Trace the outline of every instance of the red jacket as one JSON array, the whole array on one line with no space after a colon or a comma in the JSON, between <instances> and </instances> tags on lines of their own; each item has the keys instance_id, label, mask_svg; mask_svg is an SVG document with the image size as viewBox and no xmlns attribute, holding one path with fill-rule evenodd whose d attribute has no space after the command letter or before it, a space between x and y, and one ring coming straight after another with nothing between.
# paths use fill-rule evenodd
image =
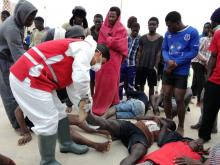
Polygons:
<instances>
[{"instance_id":1,"label":"red jacket","mask_svg":"<svg viewBox=\"0 0 220 165\"><path fill-rule=\"evenodd\" d=\"M139 162L140 163L144 162L148 160L150 160L159 165L174 165L174 159L178 157L186 156L188 157L196 160L200 160L201 158L201 156L197 153L193 151L192 150L186 142L179 141L177 142L172 142L164 145L164 146L157 150L151 153L144 156Z\"/></svg>"},{"instance_id":2,"label":"red jacket","mask_svg":"<svg viewBox=\"0 0 220 165\"><path fill-rule=\"evenodd\" d=\"M68 56L64 53L67 51L68 47L71 42L80 41L77 39L65 39L61 40L56 40L45 42L34 47L30 49L20 57L18 61L10 68L10 71L21 81L28 77L31 81L30 80L31 87L42 90L50 92L53 90L63 88L71 84L72 82L71 73L72 75L72 64L74 60L72 56ZM41 72L39 76L33 76L28 73L30 73L30 69L40 64L43 65L43 68L39 68L40 72ZM56 56L62 56L60 61L56 61L51 64L46 64L46 60L50 58Z\"/></svg>"}]
</instances>

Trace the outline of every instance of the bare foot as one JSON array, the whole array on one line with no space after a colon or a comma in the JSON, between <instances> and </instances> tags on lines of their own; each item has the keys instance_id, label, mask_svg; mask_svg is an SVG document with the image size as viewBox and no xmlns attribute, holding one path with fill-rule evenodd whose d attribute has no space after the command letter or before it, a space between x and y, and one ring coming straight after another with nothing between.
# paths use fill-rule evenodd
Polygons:
<instances>
[{"instance_id":1,"label":"bare foot","mask_svg":"<svg viewBox=\"0 0 220 165\"><path fill-rule=\"evenodd\" d=\"M184 136L184 131L183 127L178 126L177 131L180 135Z\"/></svg>"},{"instance_id":2,"label":"bare foot","mask_svg":"<svg viewBox=\"0 0 220 165\"><path fill-rule=\"evenodd\" d=\"M100 152L106 152L110 150L110 148L112 141L106 141L108 142L101 143L97 143L97 145L95 147L96 150Z\"/></svg>"},{"instance_id":3,"label":"bare foot","mask_svg":"<svg viewBox=\"0 0 220 165\"><path fill-rule=\"evenodd\" d=\"M23 137L18 140L18 144L19 146L24 145L32 140L32 137L29 131L28 133L26 133L22 135Z\"/></svg>"}]
</instances>

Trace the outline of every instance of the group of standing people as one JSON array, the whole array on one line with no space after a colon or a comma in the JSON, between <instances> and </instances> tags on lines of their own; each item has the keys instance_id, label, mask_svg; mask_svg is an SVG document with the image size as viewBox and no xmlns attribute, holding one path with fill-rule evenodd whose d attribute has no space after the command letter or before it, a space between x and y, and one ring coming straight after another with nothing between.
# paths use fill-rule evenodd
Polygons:
<instances>
[{"instance_id":1,"label":"group of standing people","mask_svg":"<svg viewBox=\"0 0 220 165\"><path fill-rule=\"evenodd\" d=\"M158 80L162 79L162 89L164 96L164 110L167 119L172 119L172 105L171 100L174 96L177 104L177 114L179 121L177 130L182 136L184 132L185 106L184 100L191 61L195 72L194 83L202 83L197 89L198 101L205 81L199 82L197 72L204 76L204 68L207 64L208 72L208 81L205 86L203 114L199 134L202 142L210 140L211 130L220 106L218 101L220 76L219 71L219 40L220 9L216 9L211 18L211 24L204 24L216 28L209 49L211 53L208 65L208 58L198 54L201 46L208 47L208 40L199 39L198 31L194 28L183 24L180 13L173 11L167 14L165 20L168 30L163 38L156 30L159 25L159 20L155 17L151 17L148 21L149 33L142 36L139 35L140 26L136 17L132 16L128 21L129 32L120 21L121 12L118 7L111 7L104 21L102 15L98 14L94 15L94 26L89 30L85 9L79 5L72 10L72 16L68 23L63 24L63 28L57 28L46 31L41 17L36 17L37 9L28 1L20 0L15 8L14 15L6 19L7 13L2 14L3 23L0 27L0 92L7 115L14 129L18 129L21 125L15 117L15 111L22 111L34 124L33 131L38 135L40 156L42 165L53 164L60 164L55 158L56 139L58 138L60 145L60 151L81 154L88 151L87 146L74 143L70 138L69 123L65 109L59 98L59 90L64 90L61 94L78 109L80 122L85 120L91 111L94 115L101 116L112 106L118 104L123 97L123 87L127 92L136 90L144 92L144 87L147 79L149 90L149 98L154 95ZM31 26L34 20L36 29L32 34L32 40L28 51L25 50L23 42L24 38L24 28ZM134 155L139 154L138 149L142 149L141 155L145 154L149 141L144 140L142 133L136 130L140 134L144 145L133 145L137 147L130 148ZM109 123L95 117L95 121L118 137L123 138L109 128ZM134 128L131 124L118 122L116 130L121 126ZM124 160L125 164L130 161L134 163L138 160L136 156L133 160L132 155ZM174 130L172 121L166 120L171 124L172 130ZM156 123L156 131L161 130ZM137 125L137 129L143 126Z\"/></svg>"}]
</instances>

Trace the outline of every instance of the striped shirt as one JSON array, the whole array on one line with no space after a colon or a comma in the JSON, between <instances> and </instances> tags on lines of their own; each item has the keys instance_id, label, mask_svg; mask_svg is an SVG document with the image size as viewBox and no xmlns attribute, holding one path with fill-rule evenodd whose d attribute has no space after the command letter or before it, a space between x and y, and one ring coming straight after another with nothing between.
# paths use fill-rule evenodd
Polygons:
<instances>
[{"instance_id":1,"label":"striped shirt","mask_svg":"<svg viewBox=\"0 0 220 165\"><path fill-rule=\"evenodd\" d=\"M126 62L127 66L135 66L136 64L136 57L137 51L139 47L139 42L140 36L138 35L137 37L133 38L132 39L131 35L129 35L128 40L128 48L129 52L128 53L128 57L126 58Z\"/></svg>"},{"instance_id":2,"label":"striped shirt","mask_svg":"<svg viewBox=\"0 0 220 165\"><path fill-rule=\"evenodd\" d=\"M220 163L220 144L219 144L214 147L213 148L210 153L209 156L209 165L219 165Z\"/></svg>"}]
</instances>

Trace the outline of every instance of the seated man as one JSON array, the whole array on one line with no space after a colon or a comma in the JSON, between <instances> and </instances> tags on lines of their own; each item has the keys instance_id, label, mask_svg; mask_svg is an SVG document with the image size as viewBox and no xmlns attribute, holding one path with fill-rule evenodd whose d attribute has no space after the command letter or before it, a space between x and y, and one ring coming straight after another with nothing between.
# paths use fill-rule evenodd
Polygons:
<instances>
[{"instance_id":1,"label":"seated man","mask_svg":"<svg viewBox=\"0 0 220 165\"><path fill-rule=\"evenodd\" d=\"M154 142L159 140L158 137L163 136L160 134L162 134L166 131L170 131L170 130L174 131L176 128L175 122L171 120L167 119L147 116L140 117L136 120L139 120L134 124L128 121L114 120L109 119L107 120L103 118L90 114L88 117L89 120L93 122L93 124L100 126L100 129L109 131L113 139L120 139L124 145L128 148L129 154L129 156L128 156L121 161L120 165L132 165L136 163L140 158L146 154L148 149L151 145ZM165 121L163 122L168 124L165 125L161 124L161 121Z\"/></svg>"}]
</instances>

